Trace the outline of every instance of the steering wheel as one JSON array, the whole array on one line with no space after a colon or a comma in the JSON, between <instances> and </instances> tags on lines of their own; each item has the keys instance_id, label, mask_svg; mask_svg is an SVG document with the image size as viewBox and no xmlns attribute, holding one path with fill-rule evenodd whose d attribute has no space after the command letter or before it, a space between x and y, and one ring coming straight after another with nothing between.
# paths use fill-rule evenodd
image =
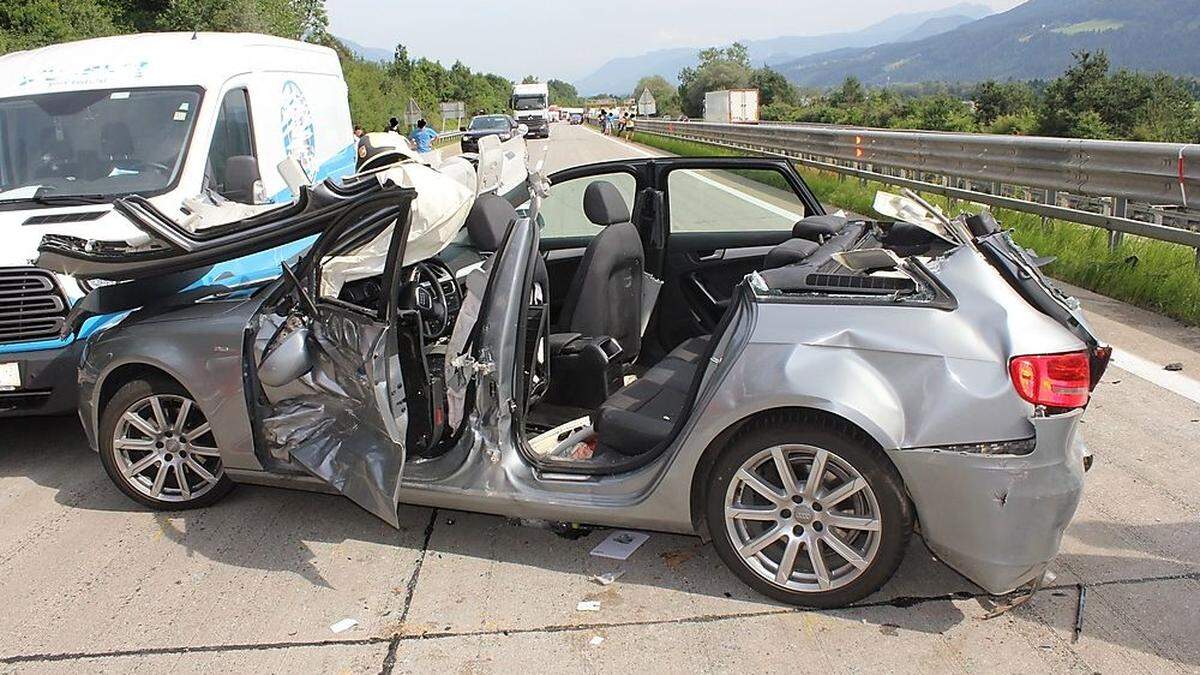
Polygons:
<instances>
[{"instance_id":1,"label":"steering wheel","mask_svg":"<svg viewBox=\"0 0 1200 675\"><path fill-rule=\"evenodd\" d=\"M450 325L450 313L445 291L441 285L439 274L435 268L443 266L424 261L414 265L408 279L410 286L405 304L418 311L421 317L423 329L427 337L436 339L444 335ZM420 282L426 280L433 290L426 288Z\"/></svg>"}]
</instances>

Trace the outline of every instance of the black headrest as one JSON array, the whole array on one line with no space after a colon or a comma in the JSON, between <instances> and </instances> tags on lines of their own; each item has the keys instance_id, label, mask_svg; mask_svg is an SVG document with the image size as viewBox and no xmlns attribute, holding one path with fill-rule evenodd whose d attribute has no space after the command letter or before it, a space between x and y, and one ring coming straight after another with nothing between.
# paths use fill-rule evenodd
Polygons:
<instances>
[{"instance_id":1,"label":"black headrest","mask_svg":"<svg viewBox=\"0 0 1200 675\"><path fill-rule=\"evenodd\" d=\"M583 203L585 214L592 223L603 226L630 221L630 214L628 206L616 186L607 181L601 180L590 183L586 188L583 199Z\"/></svg>"},{"instance_id":2,"label":"black headrest","mask_svg":"<svg viewBox=\"0 0 1200 675\"><path fill-rule=\"evenodd\" d=\"M819 215L806 217L795 224L792 233L793 237L817 241L830 236L839 232L849 223L846 217L834 215Z\"/></svg>"},{"instance_id":3,"label":"black headrest","mask_svg":"<svg viewBox=\"0 0 1200 675\"><path fill-rule=\"evenodd\" d=\"M466 219L466 226L471 240L481 252L495 252L499 247L510 223L517 218L517 210L506 200L494 194L484 194L476 199Z\"/></svg>"}]
</instances>

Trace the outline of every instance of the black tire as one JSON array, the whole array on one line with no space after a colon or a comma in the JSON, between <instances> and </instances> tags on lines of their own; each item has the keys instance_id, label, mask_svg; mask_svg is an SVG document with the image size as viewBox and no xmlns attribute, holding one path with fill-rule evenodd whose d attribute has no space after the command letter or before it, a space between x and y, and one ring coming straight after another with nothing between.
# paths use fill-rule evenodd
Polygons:
<instances>
[{"instance_id":1,"label":"black tire","mask_svg":"<svg viewBox=\"0 0 1200 675\"><path fill-rule=\"evenodd\" d=\"M154 498L139 491L123 473L118 466L117 451L115 447L115 435L117 427L126 411L149 397L157 395L177 396L193 399L192 395L175 381L163 376L152 376L132 380L122 385L107 403L101 412L98 433L99 454L104 469L117 488L134 501L155 510L174 511L207 507L225 497L235 485L228 475L221 474L213 487L196 497L190 499L175 501Z\"/></svg>"},{"instance_id":2,"label":"black tire","mask_svg":"<svg viewBox=\"0 0 1200 675\"><path fill-rule=\"evenodd\" d=\"M717 459L709 475L705 508L709 532L718 553L727 566L744 582L759 593L784 603L821 608L842 607L866 597L877 590L892 577L902 560L913 529L912 506L906 495L901 477L882 451L859 431L845 424L803 415L780 415L752 422L739 432ZM880 523L878 545L874 556L860 575L842 586L828 590L792 590L760 576L738 553L725 519L725 502L731 482L742 466L763 451L784 444L801 444L824 449L845 461L865 479L878 504Z\"/></svg>"}]
</instances>

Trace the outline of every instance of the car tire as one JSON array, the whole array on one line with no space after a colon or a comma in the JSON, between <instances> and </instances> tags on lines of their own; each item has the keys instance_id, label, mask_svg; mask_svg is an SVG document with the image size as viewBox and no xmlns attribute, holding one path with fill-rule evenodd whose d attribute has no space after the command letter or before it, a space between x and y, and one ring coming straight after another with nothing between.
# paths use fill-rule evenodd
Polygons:
<instances>
[{"instance_id":1,"label":"car tire","mask_svg":"<svg viewBox=\"0 0 1200 675\"><path fill-rule=\"evenodd\" d=\"M208 421L190 393L183 387L169 378L152 376L129 381L121 386L101 411L98 433L98 441L102 465L112 481L129 498L152 509L173 511L205 507L218 501L233 489L234 483L225 473Z\"/></svg>"},{"instance_id":2,"label":"car tire","mask_svg":"<svg viewBox=\"0 0 1200 675\"><path fill-rule=\"evenodd\" d=\"M742 581L761 594L786 603L820 608L843 607L876 591L894 574L904 555L913 527L913 510L898 472L875 443L848 424L800 415L778 415L750 423L735 436L714 463L708 479L706 499L707 527L720 557ZM808 478L820 460L820 477L809 489ZM780 462L792 472L791 488L778 469Z\"/></svg>"}]
</instances>

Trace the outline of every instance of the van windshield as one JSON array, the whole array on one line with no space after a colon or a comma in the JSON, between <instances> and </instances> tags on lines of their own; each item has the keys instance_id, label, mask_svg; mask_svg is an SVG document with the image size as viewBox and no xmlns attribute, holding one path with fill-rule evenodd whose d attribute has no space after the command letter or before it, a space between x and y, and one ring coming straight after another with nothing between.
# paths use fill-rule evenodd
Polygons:
<instances>
[{"instance_id":1,"label":"van windshield","mask_svg":"<svg viewBox=\"0 0 1200 675\"><path fill-rule=\"evenodd\" d=\"M68 197L75 195L111 197L130 194L153 194L167 190L176 182L201 98L200 88L172 88L96 90L46 94L0 99L0 202L29 200L35 197Z\"/></svg>"},{"instance_id":2,"label":"van windshield","mask_svg":"<svg viewBox=\"0 0 1200 675\"><path fill-rule=\"evenodd\" d=\"M513 97L513 108L516 110L532 110L541 109L547 107L545 96L539 94L537 95L519 95Z\"/></svg>"}]
</instances>

